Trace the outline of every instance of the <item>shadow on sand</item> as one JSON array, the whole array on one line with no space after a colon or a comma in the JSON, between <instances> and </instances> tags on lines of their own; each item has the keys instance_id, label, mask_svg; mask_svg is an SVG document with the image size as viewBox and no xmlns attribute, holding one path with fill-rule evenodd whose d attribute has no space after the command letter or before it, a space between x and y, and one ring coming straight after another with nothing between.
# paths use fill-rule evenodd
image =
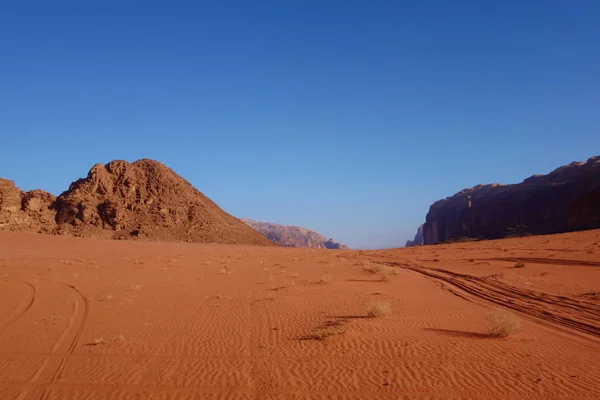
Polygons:
<instances>
[{"instance_id":1,"label":"shadow on sand","mask_svg":"<svg viewBox=\"0 0 600 400\"><path fill-rule=\"evenodd\" d=\"M364 319L371 318L365 315L329 315L325 317L327 318L336 319Z\"/></svg>"},{"instance_id":2,"label":"shadow on sand","mask_svg":"<svg viewBox=\"0 0 600 400\"><path fill-rule=\"evenodd\" d=\"M444 329L428 328L424 328L425 330L453 337L459 337L479 339L486 339L491 337L491 335L484 333L470 332L466 331L450 330Z\"/></svg>"}]
</instances>

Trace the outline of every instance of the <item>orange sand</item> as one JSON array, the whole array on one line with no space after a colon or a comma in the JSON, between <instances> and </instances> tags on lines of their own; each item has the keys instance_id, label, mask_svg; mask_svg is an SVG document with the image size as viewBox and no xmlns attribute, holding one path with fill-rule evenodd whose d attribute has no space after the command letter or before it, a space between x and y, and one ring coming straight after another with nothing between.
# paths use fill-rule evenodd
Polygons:
<instances>
[{"instance_id":1,"label":"orange sand","mask_svg":"<svg viewBox=\"0 0 600 400\"><path fill-rule=\"evenodd\" d=\"M0 399L296 399L503 398L507 399L600 398L600 230L561 235L379 251L316 250L225 245L107 241L17 233L0 233ZM484 315L495 306L511 307L522 321L522 330L504 339L489 338ZM366 318L369 301L389 304L392 313L381 318ZM390 265L387 283L364 269ZM513 268L518 260L526 264L524 268Z\"/></svg>"}]
</instances>

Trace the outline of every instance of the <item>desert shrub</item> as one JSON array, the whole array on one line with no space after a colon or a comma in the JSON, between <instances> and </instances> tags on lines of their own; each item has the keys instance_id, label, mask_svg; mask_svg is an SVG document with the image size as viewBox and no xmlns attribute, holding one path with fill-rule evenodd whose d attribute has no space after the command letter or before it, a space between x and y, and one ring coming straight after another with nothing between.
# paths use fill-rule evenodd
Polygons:
<instances>
[{"instance_id":1,"label":"desert shrub","mask_svg":"<svg viewBox=\"0 0 600 400\"><path fill-rule=\"evenodd\" d=\"M347 320L343 319L334 320L328 321L323 324L319 326L312 332L299 338L302 340L317 340L321 341L326 339L332 336L344 334L346 331L346 326Z\"/></svg>"},{"instance_id":2,"label":"desert shrub","mask_svg":"<svg viewBox=\"0 0 600 400\"><path fill-rule=\"evenodd\" d=\"M374 274L383 275L394 275L398 273L397 269L391 266L378 264L373 264L375 265L369 265L363 268L363 271L369 274L371 274L376 275Z\"/></svg>"},{"instance_id":3,"label":"desert shrub","mask_svg":"<svg viewBox=\"0 0 600 400\"><path fill-rule=\"evenodd\" d=\"M521 321L517 316L508 310L500 309L494 309L487 314L488 332L491 337L504 338L514 333L518 332L521 328Z\"/></svg>"},{"instance_id":4,"label":"desert shrub","mask_svg":"<svg viewBox=\"0 0 600 400\"><path fill-rule=\"evenodd\" d=\"M367 307L367 316L373 318L377 318L382 317L391 313L391 307L389 303L380 301L376 301L368 304Z\"/></svg>"}]
</instances>

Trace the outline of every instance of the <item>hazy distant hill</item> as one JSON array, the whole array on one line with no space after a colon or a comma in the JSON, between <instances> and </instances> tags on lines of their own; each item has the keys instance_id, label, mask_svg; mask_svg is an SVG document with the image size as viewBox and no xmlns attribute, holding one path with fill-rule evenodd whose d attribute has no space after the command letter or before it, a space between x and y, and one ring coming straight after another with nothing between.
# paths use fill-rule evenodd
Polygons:
<instances>
[{"instance_id":1,"label":"hazy distant hill","mask_svg":"<svg viewBox=\"0 0 600 400\"><path fill-rule=\"evenodd\" d=\"M300 227L294 226L289 226L251 220L243 217L241 220L257 231L265 236L272 241L283 246L290 247L315 248L340 249L347 249L348 247L327 238L318 232Z\"/></svg>"}]
</instances>

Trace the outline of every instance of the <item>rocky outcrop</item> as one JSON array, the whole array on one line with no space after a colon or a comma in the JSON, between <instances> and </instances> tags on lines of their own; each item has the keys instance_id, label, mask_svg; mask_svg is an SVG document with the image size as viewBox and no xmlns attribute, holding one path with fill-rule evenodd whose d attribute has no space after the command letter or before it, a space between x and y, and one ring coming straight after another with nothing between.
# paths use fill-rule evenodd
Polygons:
<instances>
[{"instance_id":1,"label":"rocky outcrop","mask_svg":"<svg viewBox=\"0 0 600 400\"><path fill-rule=\"evenodd\" d=\"M283 246L288 247L314 248L335 249L348 249L348 247L327 238L319 233L302 227L281 225L272 223L254 221L243 217L242 221L274 242Z\"/></svg>"},{"instance_id":2,"label":"rocky outcrop","mask_svg":"<svg viewBox=\"0 0 600 400\"><path fill-rule=\"evenodd\" d=\"M348 249L348 247L340 243L334 241L332 240L334 239L330 238L323 243L325 248L328 249Z\"/></svg>"},{"instance_id":3,"label":"rocky outcrop","mask_svg":"<svg viewBox=\"0 0 600 400\"><path fill-rule=\"evenodd\" d=\"M548 234L600 228L600 156L590 158L587 162L575 162L557 169L546 175L535 175L518 184L504 185L497 184L481 185L461 191L453 196L436 202L430 207L424 228L424 244L433 244L452 241L482 239L495 239L513 236Z\"/></svg>"},{"instance_id":4,"label":"rocky outcrop","mask_svg":"<svg viewBox=\"0 0 600 400\"><path fill-rule=\"evenodd\" d=\"M76 236L121 239L145 239L171 241L230 243L262 245L275 245L271 241L236 218L225 212L181 177L164 165L156 161L145 159L130 163L123 161L114 161L105 165L97 164L89 172L87 176L71 184L69 189L56 198L48 193L37 190L24 193L14 186L12 181L0 179L0 230L30 230L47 233L67 234Z\"/></svg>"},{"instance_id":5,"label":"rocky outcrop","mask_svg":"<svg viewBox=\"0 0 600 400\"><path fill-rule=\"evenodd\" d=\"M51 233L56 229L54 204L55 202L55 197L49 193L41 190L33 190L28 192L24 192L15 186L14 182L6 179L0 178L0 231L31 231L45 233Z\"/></svg>"},{"instance_id":6,"label":"rocky outcrop","mask_svg":"<svg viewBox=\"0 0 600 400\"><path fill-rule=\"evenodd\" d=\"M424 226L423 224L418 227L417 232L413 240L408 240L405 245L405 247L409 247L422 245L424 244L424 240L423 231Z\"/></svg>"},{"instance_id":7,"label":"rocky outcrop","mask_svg":"<svg viewBox=\"0 0 600 400\"><path fill-rule=\"evenodd\" d=\"M88 176L71 184L70 188L56 199L56 221L63 231L81 236L107 236L120 239L139 238L147 238L157 240L251 244L267 245L272 244L268 239L249 228L241 221L225 212L185 180L163 164L153 160L143 159L133 163L117 160L105 165L97 164L89 171Z\"/></svg>"}]
</instances>

